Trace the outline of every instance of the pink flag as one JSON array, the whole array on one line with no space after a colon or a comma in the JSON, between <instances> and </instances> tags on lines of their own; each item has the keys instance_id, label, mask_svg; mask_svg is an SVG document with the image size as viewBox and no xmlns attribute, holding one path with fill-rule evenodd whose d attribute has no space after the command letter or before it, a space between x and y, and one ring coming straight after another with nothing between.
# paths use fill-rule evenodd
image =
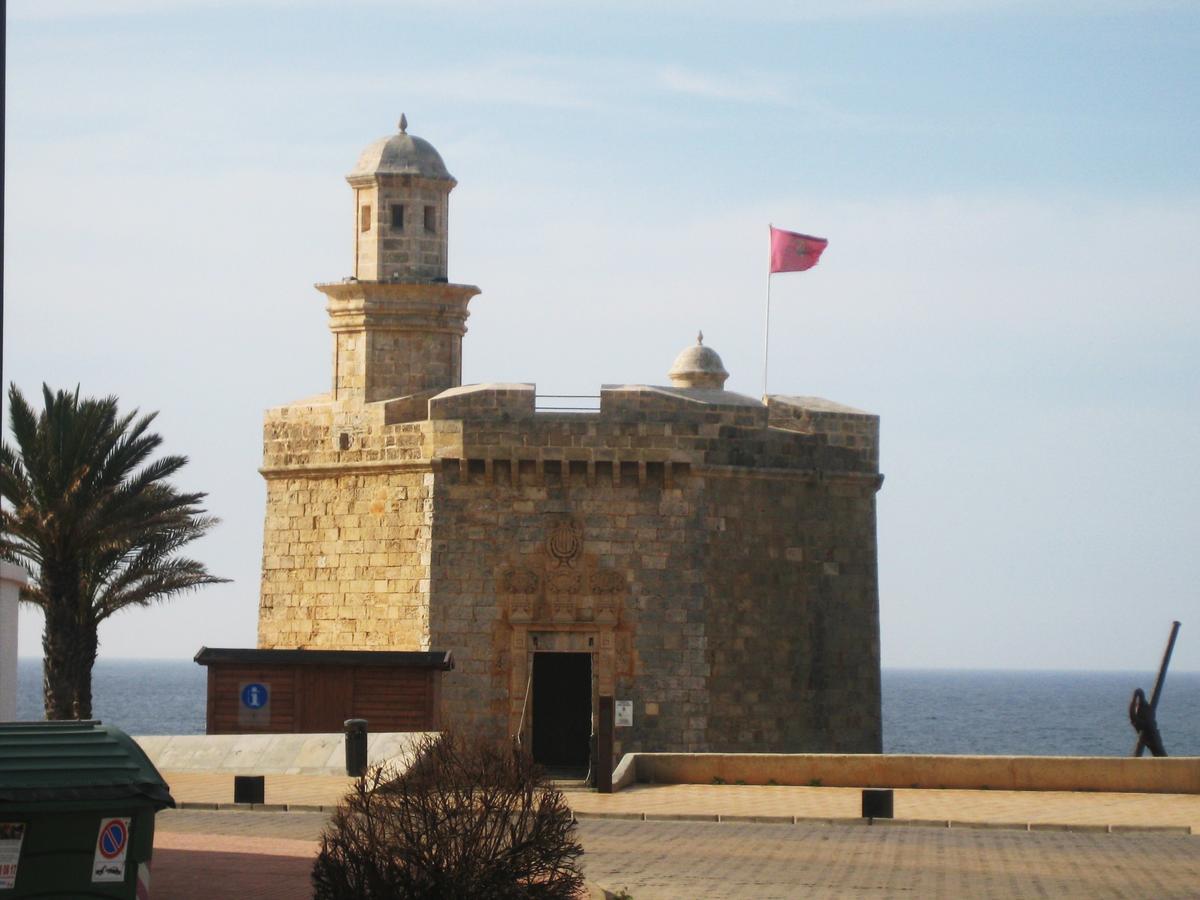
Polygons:
<instances>
[{"instance_id":1,"label":"pink flag","mask_svg":"<svg viewBox=\"0 0 1200 900\"><path fill-rule=\"evenodd\" d=\"M828 243L827 239L777 229L771 226L770 231L770 273L783 272L804 271L815 266Z\"/></svg>"}]
</instances>

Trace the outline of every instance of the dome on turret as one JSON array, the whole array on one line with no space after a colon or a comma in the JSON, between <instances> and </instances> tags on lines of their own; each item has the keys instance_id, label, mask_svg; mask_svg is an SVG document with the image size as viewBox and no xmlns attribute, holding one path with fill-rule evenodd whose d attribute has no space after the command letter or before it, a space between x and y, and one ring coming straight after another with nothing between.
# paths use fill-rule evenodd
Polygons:
<instances>
[{"instance_id":1,"label":"dome on turret","mask_svg":"<svg viewBox=\"0 0 1200 900\"><path fill-rule=\"evenodd\" d=\"M407 119L402 114L398 133L375 141L364 149L356 165L347 177L351 179L381 175L409 175L430 179L454 182L439 153L428 141L407 133Z\"/></svg>"},{"instance_id":2,"label":"dome on turret","mask_svg":"<svg viewBox=\"0 0 1200 900\"><path fill-rule=\"evenodd\" d=\"M668 374L673 386L687 388L706 388L722 390L729 374L724 367L721 359L716 351L703 345L703 335L701 331L698 336L696 345L687 348L677 356Z\"/></svg>"}]
</instances>

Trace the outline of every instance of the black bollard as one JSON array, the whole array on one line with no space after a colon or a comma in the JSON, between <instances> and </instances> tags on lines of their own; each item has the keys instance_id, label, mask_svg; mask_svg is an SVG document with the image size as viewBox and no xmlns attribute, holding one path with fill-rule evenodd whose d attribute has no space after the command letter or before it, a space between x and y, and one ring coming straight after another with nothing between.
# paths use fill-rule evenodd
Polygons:
<instances>
[{"instance_id":1,"label":"black bollard","mask_svg":"<svg viewBox=\"0 0 1200 900\"><path fill-rule=\"evenodd\" d=\"M366 774L367 761L368 722L364 719L349 719L344 722L346 767L347 775L354 777L360 777Z\"/></svg>"},{"instance_id":2,"label":"black bollard","mask_svg":"<svg viewBox=\"0 0 1200 900\"><path fill-rule=\"evenodd\" d=\"M234 803L254 803L261 804L265 802L265 776L244 776L234 775Z\"/></svg>"},{"instance_id":3,"label":"black bollard","mask_svg":"<svg viewBox=\"0 0 1200 900\"><path fill-rule=\"evenodd\" d=\"M893 789L863 789L862 794L862 818L893 818Z\"/></svg>"}]
</instances>

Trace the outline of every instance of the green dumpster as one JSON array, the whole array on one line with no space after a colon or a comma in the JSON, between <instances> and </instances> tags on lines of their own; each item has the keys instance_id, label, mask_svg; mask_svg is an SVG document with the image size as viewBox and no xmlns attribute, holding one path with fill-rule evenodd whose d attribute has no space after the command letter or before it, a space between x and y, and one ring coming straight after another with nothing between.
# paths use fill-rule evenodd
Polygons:
<instances>
[{"instance_id":1,"label":"green dumpster","mask_svg":"<svg viewBox=\"0 0 1200 900\"><path fill-rule=\"evenodd\" d=\"M92 721L69 722L0 723L0 898L148 898L156 811L175 805L165 782L140 747L123 731Z\"/></svg>"}]
</instances>

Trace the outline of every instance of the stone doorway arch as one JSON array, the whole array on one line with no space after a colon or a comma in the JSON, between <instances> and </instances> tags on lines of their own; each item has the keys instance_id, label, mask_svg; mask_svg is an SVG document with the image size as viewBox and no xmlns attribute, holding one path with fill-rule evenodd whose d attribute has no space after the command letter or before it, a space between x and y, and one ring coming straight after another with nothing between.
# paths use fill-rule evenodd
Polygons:
<instances>
[{"instance_id":1,"label":"stone doorway arch","mask_svg":"<svg viewBox=\"0 0 1200 900\"><path fill-rule=\"evenodd\" d=\"M601 565L596 556L585 551L584 530L579 520L559 516L548 525L546 537L534 552L512 558L497 570L496 579L502 611L502 629L507 632L507 653L501 667L507 669L508 695L508 734L517 735L529 747L533 717L530 694L534 653L590 653L592 673L591 716L596 721L599 696L613 696L617 673L631 670L631 642L626 619L630 589L625 572Z\"/></svg>"}]
</instances>

